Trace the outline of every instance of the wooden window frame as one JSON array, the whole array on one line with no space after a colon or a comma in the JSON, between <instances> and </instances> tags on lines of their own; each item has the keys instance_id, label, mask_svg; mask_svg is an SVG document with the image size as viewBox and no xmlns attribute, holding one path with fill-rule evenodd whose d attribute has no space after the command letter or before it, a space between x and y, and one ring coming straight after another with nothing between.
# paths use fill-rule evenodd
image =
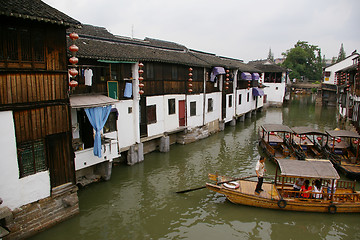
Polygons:
<instances>
[{"instance_id":1,"label":"wooden window frame","mask_svg":"<svg viewBox=\"0 0 360 240\"><path fill-rule=\"evenodd\" d=\"M208 98L208 105L207 112L213 112L213 99L212 98Z\"/></svg>"},{"instance_id":2,"label":"wooden window frame","mask_svg":"<svg viewBox=\"0 0 360 240\"><path fill-rule=\"evenodd\" d=\"M156 105L150 105L146 107L147 123L148 124L153 124L157 122L156 111Z\"/></svg>"},{"instance_id":3,"label":"wooden window frame","mask_svg":"<svg viewBox=\"0 0 360 240\"><path fill-rule=\"evenodd\" d=\"M228 98L228 107L231 108L232 106L232 95L229 95Z\"/></svg>"},{"instance_id":4,"label":"wooden window frame","mask_svg":"<svg viewBox=\"0 0 360 240\"><path fill-rule=\"evenodd\" d=\"M21 178L35 174L39 172L46 171L48 168L46 162L45 139L40 139L38 140L30 141L21 143L17 143L17 150L19 170L19 177ZM37 144L40 148L36 148Z\"/></svg>"},{"instance_id":5,"label":"wooden window frame","mask_svg":"<svg viewBox=\"0 0 360 240\"><path fill-rule=\"evenodd\" d=\"M191 103L190 101L190 116L196 116L196 101L192 101Z\"/></svg>"},{"instance_id":6,"label":"wooden window frame","mask_svg":"<svg viewBox=\"0 0 360 240\"><path fill-rule=\"evenodd\" d=\"M176 104L175 98L170 98L172 99L168 99L168 115L174 115L176 112L175 104Z\"/></svg>"}]
</instances>

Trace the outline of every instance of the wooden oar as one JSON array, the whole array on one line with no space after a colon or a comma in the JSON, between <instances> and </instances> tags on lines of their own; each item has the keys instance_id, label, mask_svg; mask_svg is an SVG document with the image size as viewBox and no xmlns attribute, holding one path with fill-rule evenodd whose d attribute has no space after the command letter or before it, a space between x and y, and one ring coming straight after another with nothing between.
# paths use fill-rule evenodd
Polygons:
<instances>
[{"instance_id":1,"label":"wooden oar","mask_svg":"<svg viewBox=\"0 0 360 240\"><path fill-rule=\"evenodd\" d=\"M231 181L242 180L248 178L257 177L257 175L252 175L250 176L239 178L232 179L227 181L219 182L216 184L221 184L231 182ZM184 193L197 190L201 189L206 188L206 184L205 186L198 187L190 189L179 191L175 192L178 193Z\"/></svg>"}]
</instances>

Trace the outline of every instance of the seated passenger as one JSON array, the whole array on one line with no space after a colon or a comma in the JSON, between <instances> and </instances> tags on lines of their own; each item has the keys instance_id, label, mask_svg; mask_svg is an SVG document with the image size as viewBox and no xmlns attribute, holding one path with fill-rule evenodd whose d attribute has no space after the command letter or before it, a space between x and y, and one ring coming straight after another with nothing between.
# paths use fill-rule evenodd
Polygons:
<instances>
[{"instance_id":1,"label":"seated passenger","mask_svg":"<svg viewBox=\"0 0 360 240\"><path fill-rule=\"evenodd\" d=\"M308 198L310 197L310 193L308 193L312 191L312 186L310 186L310 184L309 180L305 180L304 184L301 188L300 193L301 191L301 198Z\"/></svg>"},{"instance_id":2,"label":"seated passenger","mask_svg":"<svg viewBox=\"0 0 360 240\"><path fill-rule=\"evenodd\" d=\"M313 187L313 192L317 194L313 194L313 198L320 199L324 197L322 195L323 189L321 185L321 182L318 178L316 181L315 179L314 189Z\"/></svg>"},{"instance_id":3,"label":"seated passenger","mask_svg":"<svg viewBox=\"0 0 360 240\"><path fill-rule=\"evenodd\" d=\"M300 191L301 189L301 187L304 183L304 178L297 178L293 185L294 191Z\"/></svg>"}]
</instances>

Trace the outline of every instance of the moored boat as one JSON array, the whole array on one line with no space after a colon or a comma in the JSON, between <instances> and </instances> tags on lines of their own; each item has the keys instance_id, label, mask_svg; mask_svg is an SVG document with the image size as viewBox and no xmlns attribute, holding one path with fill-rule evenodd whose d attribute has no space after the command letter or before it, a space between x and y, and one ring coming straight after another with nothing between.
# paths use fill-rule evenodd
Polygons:
<instances>
[{"instance_id":1,"label":"moored boat","mask_svg":"<svg viewBox=\"0 0 360 240\"><path fill-rule=\"evenodd\" d=\"M263 182L263 191L259 194L255 193L256 181L246 179L231 181L231 178L223 176L217 176L216 180L223 183L206 183L206 187L211 190L219 193L225 195L228 200L236 204L272 209L292 211L317 212L328 212L332 213L339 212L343 213L352 212L360 212L360 192L355 192L355 182L347 181L341 181L337 171L329 160L309 159L301 160L277 159L277 171L273 182ZM293 184L299 177L310 180L321 180L322 189L330 189L330 191L310 192L308 198L301 198L301 192L293 190ZM227 186L223 182L230 182Z\"/></svg>"},{"instance_id":2,"label":"moored boat","mask_svg":"<svg viewBox=\"0 0 360 240\"><path fill-rule=\"evenodd\" d=\"M345 130L335 130L331 131L325 131L328 135L328 140L323 144L323 148L327 158L330 159L337 169L343 173L349 178L353 179L360 180L360 162L359 149L360 135L354 132Z\"/></svg>"},{"instance_id":3,"label":"moored boat","mask_svg":"<svg viewBox=\"0 0 360 240\"><path fill-rule=\"evenodd\" d=\"M313 159L316 158L324 158L323 147L322 149L323 143L327 140L326 135L327 137L326 133L323 132L311 127L307 127L301 126L299 127L293 127L291 128L293 132L292 136L291 137L291 143L294 148L301 153L302 159L309 158Z\"/></svg>"},{"instance_id":4,"label":"moored boat","mask_svg":"<svg viewBox=\"0 0 360 240\"><path fill-rule=\"evenodd\" d=\"M287 126L282 124L263 124L259 129L259 144L262 149L265 153L272 161L276 162L276 159L288 158L289 159L297 159L298 157L296 152L291 147L289 144L289 140L293 131Z\"/></svg>"}]
</instances>

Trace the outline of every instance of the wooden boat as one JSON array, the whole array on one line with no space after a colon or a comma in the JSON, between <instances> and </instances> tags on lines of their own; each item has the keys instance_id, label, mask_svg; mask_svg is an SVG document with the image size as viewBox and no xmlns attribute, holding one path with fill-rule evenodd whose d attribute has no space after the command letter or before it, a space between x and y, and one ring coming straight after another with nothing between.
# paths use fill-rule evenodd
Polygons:
<instances>
[{"instance_id":1,"label":"wooden boat","mask_svg":"<svg viewBox=\"0 0 360 240\"><path fill-rule=\"evenodd\" d=\"M272 209L292 211L317 212L328 212L333 213L338 212L342 213L353 212L360 212L360 192L354 191L355 187L355 182L338 180L340 177L330 161L326 160L313 159L299 160L277 159L277 167L276 175L272 183L268 182L263 183L263 190L259 195L254 192L257 182L247 179L232 181L229 177L213 175L209 175L210 180L217 180L217 183L206 183L206 187L211 190L219 193L225 195L228 200L236 204ZM311 193L309 198L299 198L299 191L294 191L292 186L296 178L301 177L311 180L316 179L321 179L324 190L329 186L332 187L336 186L335 192L323 192L318 195ZM217 184L219 182L230 181L228 184L223 183Z\"/></svg>"},{"instance_id":2,"label":"wooden boat","mask_svg":"<svg viewBox=\"0 0 360 240\"><path fill-rule=\"evenodd\" d=\"M343 173L349 178L353 179L360 180L360 168L359 149L360 135L354 132L345 130L334 130L332 131L325 131L328 135L328 140L323 144L323 148L325 152L327 158L330 159L337 169Z\"/></svg>"},{"instance_id":3,"label":"wooden boat","mask_svg":"<svg viewBox=\"0 0 360 240\"><path fill-rule=\"evenodd\" d=\"M317 158L324 158L323 147L323 142L327 141L326 133L320 131L316 129L309 127L293 127L291 128L293 132L290 141L292 145L296 150L300 152L299 156L301 156L301 159L310 158L312 159Z\"/></svg>"},{"instance_id":4,"label":"wooden boat","mask_svg":"<svg viewBox=\"0 0 360 240\"><path fill-rule=\"evenodd\" d=\"M289 145L289 138L293 132L288 126L280 124L263 124L259 129L259 144L264 152L272 161L276 162L276 159L288 158L289 159L296 159L299 157L295 154L299 154L295 150L291 148L291 145Z\"/></svg>"}]
</instances>

